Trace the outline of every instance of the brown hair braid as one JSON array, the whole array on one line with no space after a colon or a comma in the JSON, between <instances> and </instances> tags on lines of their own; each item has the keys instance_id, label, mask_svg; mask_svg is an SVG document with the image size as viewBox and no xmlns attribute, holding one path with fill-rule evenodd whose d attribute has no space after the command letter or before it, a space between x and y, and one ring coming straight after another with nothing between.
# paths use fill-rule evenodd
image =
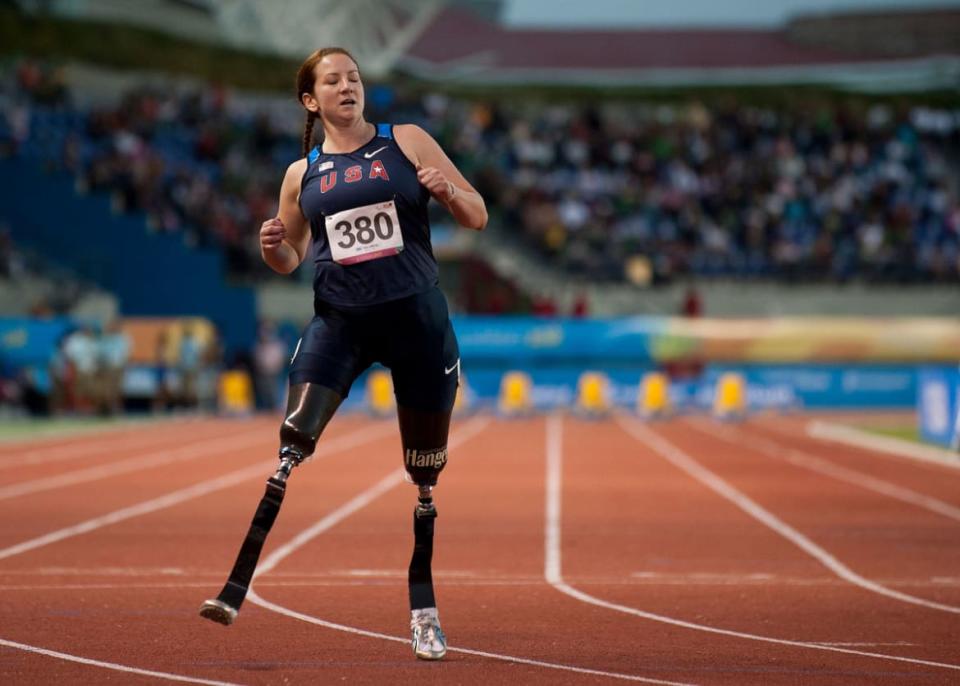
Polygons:
<instances>
[{"instance_id":1,"label":"brown hair braid","mask_svg":"<svg viewBox=\"0 0 960 686\"><path fill-rule=\"evenodd\" d=\"M309 55L298 70L296 80L296 95L298 102L302 103L302 94L313 94L316 80L315 69L316 65L325 57L332 54L344 54L356 64L356 60L350 52L344 48L338 47L329 47L320 49ZM302 153L305 157L312 147L314 124L319 115L307 109L307 114L302 143Z\"/></svg>"},{"instance_id":2,"label":"brown hair braid","mask_svg":"<svg viewBox=\"0 0 960 686\"><path fill-rule=\"evenodd\" d=\"M306 119L302 141L302 153L305 157L312 148L313 132L314 125L318 115L314 112L307 110Z\"/></svg>"}]
</instances>

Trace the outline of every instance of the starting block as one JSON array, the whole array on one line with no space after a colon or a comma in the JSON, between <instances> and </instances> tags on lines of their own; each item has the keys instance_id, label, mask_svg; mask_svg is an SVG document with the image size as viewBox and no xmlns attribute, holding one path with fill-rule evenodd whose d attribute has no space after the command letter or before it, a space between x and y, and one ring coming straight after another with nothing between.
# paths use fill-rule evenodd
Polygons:
<instances>
[{"instance_id":1,"label":"starting block","mask_svg":"<svg viewBox=\"0 0 960 686\"><path fill-rule=\"evenodd\" d=\"M742 419L746 412L746 382L742 374L735 372L726 372L719 377L716 387L713 409L715 418L726 420L735 420Z\"/></svg>"},{"instance_id":2,"label":"starting block","mask_svg":"<svg viewBox=\"0 0 960 686\"><path fill-rule=\"evenodd\" d=\"M576 406L578 413L588 416L602 416L608 414L612 408L610 384L609 380L604 374L596 372L584 372L579 378L578 382Z\"/></svg>"},{"instance_id":3,"label":"starting block","mask_svg":"<svg viewBox=\"0 0 960 686\"><path fill-rule=\"evenodd\" d=\"M368 410L374 415L380 417L392 415L395 410L395 398L393 390L392 378L389 372L383 369L373 369L368 375L366 383L366 397Z\"/></svg>"},{"instance_id":4,"label":"starting block","mask_svg":"<svg viewBox=\"0 0 960 686\"><path fill-rule=\"evenodd\" d=\"M671 413L672 409L669 388L669 380L663 372L651 372L644 375L640 383L637 399L637 413L648 419L663 417Z\"/></svg>"},{"instance_id":5,"label":"starting block","mask_svg":"<svg viewBox=\"0 0 960 686\"><path fill-rule=\"evenodd\" d=\"M242 370L229 370L221 373L218 382L218 405L221 413L232 416L244 416L252 413L254 408L253 385L249 374Z\"/></svg>"},{"instance_id":6,"label":"starting block","mask_svg":"<svg viewBox=\"0 0 960 686\"><path fill-rule=\"evenodd\" d=\"M532 380L528 373L517 371L510 371L503 376L501 380L497 406L500 413L506 416L520 416L528 414L533 410L532 394L533 386Z\"/></svg>"},{"instance_id":7,"label":"starting block","mask_svg":"<svg viewBox=\"0 0 960 686\"><path fill-rule=\"evenodd\" d=\"M459 415L468 413L471 409L473 397L473 391L469 388L466 377L461 371L459 377L459 381L455 397L453 410L454 414Z\"/></svg>"}]
</instances>

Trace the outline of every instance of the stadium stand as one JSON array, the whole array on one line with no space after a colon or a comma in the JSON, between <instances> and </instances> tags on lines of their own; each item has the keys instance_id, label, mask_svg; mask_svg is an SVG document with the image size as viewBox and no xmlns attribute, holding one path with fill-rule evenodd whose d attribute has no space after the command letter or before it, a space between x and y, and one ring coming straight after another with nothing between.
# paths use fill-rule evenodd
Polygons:
<instances>
[{"instance_id":1,"label":"stadium stand","mask_svg":"<svg viewBox=\"0 0 960 686\"><path fill-rule=\"evenodd\" d=\"M499 212L493 224L515 232L547 265L593 281L659 284L684 276L762 278L786 281L955 282L960 274L960 208L955 181L960 157L960 121L954 111L918 105L902 109L881 101L814 98L802 107L744 104L731 95L720 102L558 104L535 111L521 104L454 99L432 93L393 92L372 102L371 116L419 122L439 136ZM17 147L17 157L36 159L76 174L81 191L110 191L117 211L146 213L149 226L158 233L182 232L190 245L221 247L230 273L255 280L269 277L252 240L261 219L273 212L280 169L299 155L296 138L279 130L261 112L235 114L224 88L177 95L148 90L128 92L118 106L80 112L33 75L37 66L24 62L6 109L6 147ZM28 116L27 133L14 134L22 117Z\"/></svg>"},{"instance_id":2,"label":"stadium stand","mask_svg":"<svg viewBox=\"0 0 960 686\"><path fill-rule=\"evenodd\" d=\"M391 72L380 62L365 74L369 120L415 122L432 132L486 199L492 218L486 233L457 232L440 213L432 224L445 287L455 314L532 314L529 322L457 320L465 356L480 360L470 378L479 398L496 398L517 346L530 345L530 359L517 368L538 373L506 394L518 410L575 403L574 367L623 349L622 331L600 324L605 316L693 314L680 304L689 284L701 289L704 317L758 317L823 314L955 316L960 265L960 118L955 99L929 90L957 82L956 12L910 15L911 43L886 52L871 49L893 25L887 17L863 24L875 39L861 46L849 19L811 18L775 30L547 31L509 29L465 9L471 3L424 0L421 18L396 17L412 31L390 49ZM11 58L0 64L0 174L7 193L0 217L13 215L17 240L31 241L117 292L124 315L159 317L206 316L232 361L250 354L258 317L278 320L295 337L310 304L310 266L282 281L262 264L255 238L260 222L274 213L281 170L299 156L302 115L289 93L237 91L199 67L177 75L136 69L126 72L34 58ZM718 379L730 350L701 356L699 335L680 338L671 327L648 335L656 344L609 375L610 384L585 384L583 407L635 406L656 417L693 405L708 409L715 397L693 384ZM747 378L730 407L761 389L766 405L791 406L795 399L775 368ZM163 28L166 10L196 13L214 43L219 3L150 1L149 26ZM913 369L876 372L902 405L913 387ZM143 358L128 395L151 396L164 386ZM821 373L821 388L843 387L844 401L861 387L833 368ZM235 385L231 412L244 412L251 402L245 382ZM906 85L923 92L896 96L865 92ZM596 296L600 287L626 296L613 307ZM651 370L665 375L641 394L640 379ZM802 322L803 336L835 328ZM785 291L796 286L803 303L787 305ZM862 326L866 339L889 326ZM278 58L261 68L287 73ZM237 3L268 13L270 3ZM62 230L65 216L85 230ZM375 80L373 72L390 73L390 85ZM826 348L856 351L843 340ZM855 290L863 300L840 300Z\"/></svg>"}]
</instances>

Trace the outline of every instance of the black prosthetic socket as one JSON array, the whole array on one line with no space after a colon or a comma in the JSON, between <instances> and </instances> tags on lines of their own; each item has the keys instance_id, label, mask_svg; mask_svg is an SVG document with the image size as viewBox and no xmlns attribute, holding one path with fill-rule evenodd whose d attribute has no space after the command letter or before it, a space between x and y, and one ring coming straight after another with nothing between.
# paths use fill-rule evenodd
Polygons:
<instances>
[{"instance_id":1,"label":"black prosthetic socket","mask_svg":"<svg viewBox=\"0 0 960 686\"><path fill-rule=\"evenodd\" d=\"M404 450L404 465L413 482L418 485L436 485L439 473L447 464L447 443L452 410L436 412L419 410L398 406L398 414L402 443Z\"/></svg>"},{"instance_id":2,"label":"black prosthetic socket","mask_svg":"<svg viewBox=\"0 0 960 686\"><path fill-rule=\"evenodd\" d=\"M431 564L433 548L434 525L437 513L432 501L431 486L421 486L419 501L414 511L414 549L408 573L409 596L411 610L436 607L432 578Z\"/></svg>"},{"instance_id":3,"label":"black prosthetic socket","mask_svg":"<svg viewBox=\"0 0 960 686\"><path fill-rule=\"evenodd\" d=\"M342 401L342 397L338 393L327 387L311 383L301 383L290 386L285 420L280 427L281 458L285 451L289 454L298 453L300 457L298 463L313 454L318 438Z\"/></svg>"}]
</instances>

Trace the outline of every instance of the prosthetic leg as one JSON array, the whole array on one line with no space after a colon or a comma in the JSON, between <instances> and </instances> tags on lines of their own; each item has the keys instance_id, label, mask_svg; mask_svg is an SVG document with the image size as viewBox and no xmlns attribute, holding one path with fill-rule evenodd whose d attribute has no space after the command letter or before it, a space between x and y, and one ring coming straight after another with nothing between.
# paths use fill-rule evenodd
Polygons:
<instances>
[{"instance_id":1,"label":"prosthetic leg","mask_svg":"<svg viewBox=\"0 0 960 686\"><path fill-rule=\"evenodd\" d=\"M293 454L285 456L281 452L280 465L274 475L267 480L266 491L259 504L237 558L227 581L217 598L205 600L199 611L200 616L225 625L230 625L236 619L241 605L246 595L265 540L277 516L284 497L287 479L292 471L303 459Z\"/></svg>"},{"instance_id":2,"label":"prosthetic leg","mask_svg":"<svg viewBox=\"0 0 960 686\"><path fill-rule=\"evenodd\" d=\"M414 549L409 569L408 579L411 610L411 620L412 648L417 658L428 660L438 660L443 658L446 652L446 638L440 626L433 587L431 565L433 546L434 524L437 513L432 501L432 485L418 485L419 492L418 503L414 511Z\"/></svg>"},{"instance_id":3,"label":"prosthetic leg","mask_svg":"<svg viewBox=\"0 0 960 686\"><path fill-rule=\"evenodd\" d=\"M418 501L413 513L414 549L409 568L408 579L411 620L412 647L415 657L426 660L438 660L444 657L446 650L446 639L440 625L433 585L431 565L433 549L434 526L437 514L432 495L439 474L447 462L446 440L449 428L450 413L430 413L399 407L398 411L405 454L405 467L409 481L418 487ZM420 448L425 445L441 447Z\"/></svg>"},{"instance_id":4,"label":"prosthetic leg","mask_svg":"<svg viewBox=\"0 0 960 686\"><path fill-rule=\"evenodd\" d=\"M280 464L275 473L267 481L265 494L261 500L227 581L217 598L206 600L198 613L203 617L225 625L232 624L246 595L266 538L277 516L285 494L286 483L293 469L311 456L320 434L342 401L342 397L331 389L314 384L304 383L291 386L286 417L280 429L281 447L279 453Z\"/></svg>"}]
</instances>

